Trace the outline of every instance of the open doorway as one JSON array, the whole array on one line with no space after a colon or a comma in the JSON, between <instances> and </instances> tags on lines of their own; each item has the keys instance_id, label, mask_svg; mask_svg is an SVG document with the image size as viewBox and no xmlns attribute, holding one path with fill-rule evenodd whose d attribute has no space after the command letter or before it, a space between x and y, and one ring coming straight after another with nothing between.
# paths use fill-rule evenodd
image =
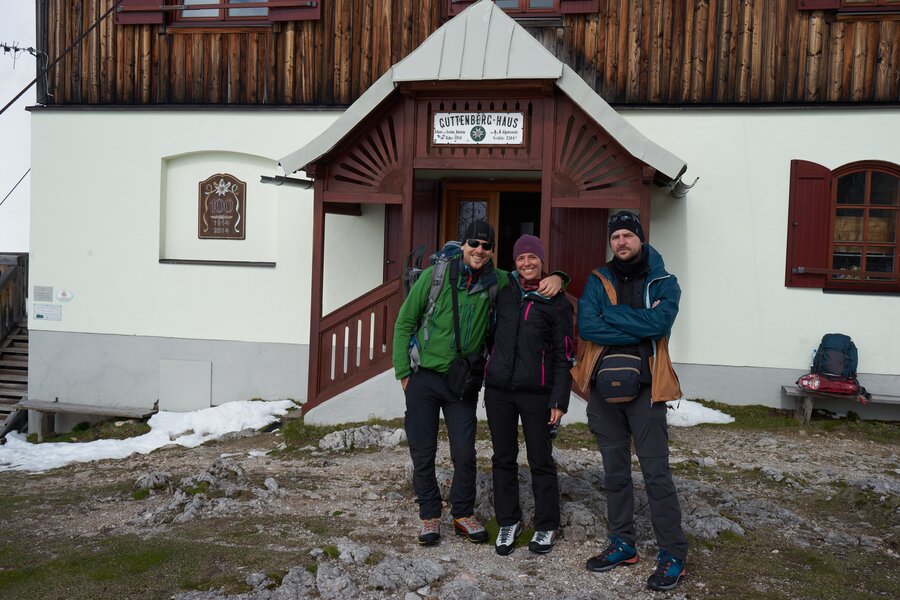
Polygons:
<instances>
[{"instance_id":1,"label":"open doorway","mask_svg":"<svg viewBox=\"0 0 900 600\"><path fill-rule=\"evenodd\" d=\"M516 240L523 234L540 236L540 192L501 192L499 198L499 224L495 229L497 234L498 248L503 248L502 252L495 254L495 263L499 268L509 271L514 270L514 258L511 253Z\"/></svg>"},{"instance_id":2,"label":"open doorway","mask_svg":"<svg viewBox=\"0 0 900 600\"><path fill-rule=\"evenodd\" d=\"M466 226L473 220L480 219L488 221L494 228L497 234L494 263L500 268L511 271L515 263L511 253L516 239L524 233L540 235L540 182L530 182L489 183L483 182L446 182L444 187L441 228L444 240L459 239Z\"/></svg>"}]
</instances>

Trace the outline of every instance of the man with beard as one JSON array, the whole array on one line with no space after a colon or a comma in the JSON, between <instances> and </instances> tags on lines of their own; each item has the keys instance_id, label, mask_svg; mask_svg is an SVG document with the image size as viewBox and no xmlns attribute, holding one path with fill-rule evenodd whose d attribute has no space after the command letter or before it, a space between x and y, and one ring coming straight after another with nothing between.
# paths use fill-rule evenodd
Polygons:
<instances>
[{"instance_id":1,"label":"man with beard","mask_svg":"<svg viewBox=\"0 0 900 600\"><path fill-rule=\"evenodd\" d=\"M634 503L631 470L631 445L633 439L648 497L653 531L659 548L655 570L648 580L648 588L655 590L673 590L682 580L688 547L681 523L681 512L669 465L666 402L651 398L652 381L650 363L656 349L656 341L669 336L677 313L681 293L676 278L667 272L661 255L645 241L639 217L624 210L610 217L608 225L609 239L613 257L598 273L612 286L610 292L601 277L591 275L579 303L578 323L579 337L605 347L594 371L587 412L590 429L595 434L604 465L609 541L601 554L588 560L586 566L590 571L603 572L638 562L634 521ZM613 390L630 388L628 394Z\"/></svg>"}]
</instances>

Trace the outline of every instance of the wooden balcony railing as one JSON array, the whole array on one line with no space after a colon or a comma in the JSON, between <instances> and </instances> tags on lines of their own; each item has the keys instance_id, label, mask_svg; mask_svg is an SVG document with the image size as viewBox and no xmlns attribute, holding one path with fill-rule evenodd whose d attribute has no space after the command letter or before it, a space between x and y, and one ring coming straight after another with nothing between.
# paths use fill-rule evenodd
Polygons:
<instances>
[{"instance_id":1,"label":"wooden balcony railing","mask_svg":"<svg viewBox=\"0 0 900 600\"><path fill-rule=\"evenodd\" d=\"M322 318L318 328L318 350L310 361L310 377L314 379L315 385L305 407L306 411L336 395L353 387L390 368L393 338L393 329L402 299L399 279L384 284Z\"/></svg>"},{"instance_id":2,"label":"wooden balcony railing","mask_svg":"<svg viewBox=\"0 0 900 600\"><path fill-rule=\"evenodd\" d=\"M28 253L0 255L0 341L4 340L17 325L25 320L26 312L26 300L28 281Z\"/></svg>"}]
</instances>

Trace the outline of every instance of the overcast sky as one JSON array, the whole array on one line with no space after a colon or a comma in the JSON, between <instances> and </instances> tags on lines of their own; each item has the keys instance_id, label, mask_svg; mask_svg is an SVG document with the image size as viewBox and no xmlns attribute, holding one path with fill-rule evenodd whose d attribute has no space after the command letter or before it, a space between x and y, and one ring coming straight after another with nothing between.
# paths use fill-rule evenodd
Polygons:
<instances>
[{"instance_id":1,"label":"overcast sky","mask_svg":"<svg viewBox=\"0 0 900 600\"><path fill-rule=\"evenodd\" d=\"M33 88L0 116L0 202L5 197L30 167L30 117L25 108L35 104L35 90ZM28 217L30 190L30 173L0 207L0 253L7 252L27 251L29 247ZM0 0L0 44L35 47L35 4L33 0ZM35 77L35 58L26 52L15 56L0 49L0 109L4 106Z\"/></svg>"}]
</instances>

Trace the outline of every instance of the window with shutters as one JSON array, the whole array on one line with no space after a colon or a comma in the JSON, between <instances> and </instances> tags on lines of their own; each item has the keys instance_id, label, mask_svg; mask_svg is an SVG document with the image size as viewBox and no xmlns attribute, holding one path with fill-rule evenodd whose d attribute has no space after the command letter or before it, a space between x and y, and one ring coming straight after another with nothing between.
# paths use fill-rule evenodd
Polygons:
<instances>
[{"instance_id":1,"label":"window with shutters","mask_svg":"<svg viewBox=\"0 0 900 600\"><path fill-rule=\"evenodd\" d=\"M873 13L880 14L895 14L900 13L900 0L797 0L797 4L798 10L837 10L839 17L842 13L847 15Z\"/></svg>"},{"instance_id":2,"label":"window with shutters","mask_svg":"<svg viewBox=\"0 0 900 600\"><path fill-rule=\"evenodd\" d=\"M599 12L599 0L494 0L495 5L514 17L534 17L557 16L565 14L595 14ZM476 0L447 0L448 16L452 17L458 14L467 7L474 4Z\"/></svg>"},{"instance_id":3,"label":"window with shutters","mask_svg":"<svg viewBox=\"0 0 900 600\"><path fill-rule=\"evenodd\" d=\"M122 0L116 12L116 23L122 25L166 24L209 27L266 24L283 21L319 20L321 16L321 0Z\"/></svg>"},{"instance_id":4,"label":"window with shutters","mask_svg":"<svg viewBox=\"0 0 900 600\"><path fill-rule=\"evenodd\" d=\"M786 285L790 287L814 287L828 290L900 292L900 255L897 234L900 223L900 165L877 161L866 161L848 164L832 171L814 163L796 160L792 162L788 233Z\"/></svg>"},{"instance_id":5,"label":"window with shutters","mask_svg":"<svg viewBox=\"0 0 900 600\"><path fill-rule=\"evenodd\" d=\"M177 22L218 21L268 21L268 0L220 0L216 2L209 0L181 0L180 4L186 7L208 6L209 8L187 8L179 9L175 14Z\"/></svg>"}]
</instances>

